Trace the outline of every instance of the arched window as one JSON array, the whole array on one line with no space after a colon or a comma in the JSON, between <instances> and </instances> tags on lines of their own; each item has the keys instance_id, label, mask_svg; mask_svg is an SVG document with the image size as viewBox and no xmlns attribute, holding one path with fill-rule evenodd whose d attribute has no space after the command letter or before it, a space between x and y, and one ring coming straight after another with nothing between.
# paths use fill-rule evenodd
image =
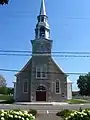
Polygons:
<instances>
[{"instance_id":1,"label":"arched window","mask_svg":"<svg viewBox=\"0 0 90 120\"><path fill-rule=\"evenodd\" d=\"M47 66L45 65L38 65L36 68L36 78L47 78Z\"/></svg>"},{"instance_id":2,"label":"arched window","mask_svg":"<svg viewBox=\"0 0 90 120\"><path fill-rule=\"evenodd\" d=\"M60 89L61 91L60 84L60 80L56 80L55 86L55 90L56 94L60 94Z\"/></svg>"}]
</instances>

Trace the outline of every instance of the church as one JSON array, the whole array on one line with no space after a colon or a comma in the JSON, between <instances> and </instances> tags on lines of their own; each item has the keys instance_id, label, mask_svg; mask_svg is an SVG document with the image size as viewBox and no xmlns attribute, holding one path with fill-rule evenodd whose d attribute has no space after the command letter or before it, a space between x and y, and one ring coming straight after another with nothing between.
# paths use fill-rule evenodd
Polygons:
<instances>
[{"instance_id":1,"label":"church","mask_svg":"<svg viewBox=\"0 0 90 120\"><path fill-rule=\"evenodd\" d=\"M64 101L68 99L72 99L72 82L68 79L68 75L57 65L53 59L51 54L52 52L52 48L53 40L50 39L50 27L48 23L48 17L46 13L45 2L44 0L41 0L41 4L39 16L38 14L37 18L37 22L35 30L35 36L34 40L31 40L32 48L32 56L25 66L15 75L16 77L16 82L14 82L14 97L15 101L20 102L34 102L38 101L55 102L60 102Z\"/></svg>"}]
</instances>

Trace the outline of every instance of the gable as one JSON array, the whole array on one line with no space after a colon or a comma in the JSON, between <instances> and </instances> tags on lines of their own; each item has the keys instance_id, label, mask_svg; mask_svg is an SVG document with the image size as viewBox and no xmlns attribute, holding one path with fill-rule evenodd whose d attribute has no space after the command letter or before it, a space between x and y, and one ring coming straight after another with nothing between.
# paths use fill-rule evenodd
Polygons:
<instances>
[{"instance_id":1,"label":"gable","mask_svg":"<svg viewBox=\"0 0 90 120\"><path fill-rule=\"evenodd\" d=\"M32 57L21 70L16 74L14 75L16 76L20 75L20 74L26 70L27 70L27 68L31 66L32 61Z\"/></svg>"},{"instance_id":2,"label":"gable","mask_svg":"<svg viewBox=\"0 0 90 120\"><path fill-rule=\"evenodd\" d=\"M56 70L60 73L66 76L68 75L58 66L58 63L57 65L55 61L52 57L51 60L51 61L53 65L54 65Z\"/></svg>"}]
</instances>

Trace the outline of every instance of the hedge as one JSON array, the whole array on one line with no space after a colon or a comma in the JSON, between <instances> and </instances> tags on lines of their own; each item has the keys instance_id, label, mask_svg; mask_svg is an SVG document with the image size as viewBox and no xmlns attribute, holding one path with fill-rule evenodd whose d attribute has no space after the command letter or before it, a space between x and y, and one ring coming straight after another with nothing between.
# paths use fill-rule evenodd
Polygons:
<instances>
[{"instance_id":1,"label":"hedge","mask_svg":"<svg viewBox=\"0 0 90 120\"><path fill-rule=\"evenodd\" d=\"M33 116L33 115L28 113L28 111L12 110L7 111L5 110L0 110L0 120L35 120L35 116Z\"/></svg>"}]
</instances>

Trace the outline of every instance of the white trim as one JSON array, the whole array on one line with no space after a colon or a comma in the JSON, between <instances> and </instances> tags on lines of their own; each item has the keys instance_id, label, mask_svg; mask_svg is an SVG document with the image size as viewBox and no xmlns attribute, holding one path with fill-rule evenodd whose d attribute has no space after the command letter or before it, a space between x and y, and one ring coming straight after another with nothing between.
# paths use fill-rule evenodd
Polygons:
<instances>
[{"instance_id":1,"label":"white trim","mask_svg":"<svg viewBox=\"0 0 90 120\"><path fill-rule=\"evenodd\" d=\"M37 72L38 67L39 67L41 66L37 66L36 69L36 79L41 79L41 69L40 72L40 77L37 77L37 74L38 70Z\"/></svg>"},{"instance_id":2,"label":"white trim","mask_svg":"<svg viewBox=\"0 0 90 120\"><path fill-rule=\"evenodd\" d=\"M61 65L59 68L59 66L56 62L54 58L51 58L51 61L55 64L59 71L62 71L60 72L66 76L66 77L70 75L67 75L61 67Z\"/></svg>"},{"instance_id":3,"label":"white trim","mask_svg":"<svg viewBox=\"0 0 90 120\"><path fill-rule=\"evenodd\" d=\"M15 75L16 77L25 70L32 60L32 58L29 59L29 60L23 68L16 74Z\"/></svg>"},{"instance_id":4,"label":"white trim","mask_svg":"<svg viewBox=\"0 0 90 120\"><path fill-rule=\"evenodd\" d=\"M39 90L37 90L37 89L40 85L41 86L45 87L46 90L42 90L43 91L47 91L47 87L45 84L42 84L38 85L38 87L36 88L36 92L37 91L41 91Z\"/></svg>"},{"instance_id":5,"label":"white trim","mask_svg":"<svg viewBox=\"0 0 90 120\"><path fill-rule=\"evenodd\" d=\"M23 82L23 93L28 93L28 79L25 79ZM27 82L27 92L24 91L24 83Z\"/></svg>"},{"instance_id":6,"label":"white trim","mask_svg":"<svg viewBox=\"0 0 90 120\"><path fill-rule=\"evenodd\" d=\"M44 53L40 54L36 53L38 54L32 54L32 56L51 56L51 54L42 54Z\"/></svg>"},{"instance_id":7,"label":"white trim","mask_svg":"<svg viewBox=\"0 0 90 120\"><path fill-rule=\"evenodd\" d=\"M60 80L57 80L56 79L55 86L55 94L60 94L61 94L61 89ZM56 90L56 82L58 81L59 83L59 92L57 93Z\"/></svg>"},{"instance_id":8,"label":"white trim","mask_svg":"<svg viewBox=\"0 0 90 120\"><path fill-rule=\"evenodd\" d=\"M45 84L41 84L38 86L44 86L47 91L47 86Z\"/></svg>"}]
</instances>

